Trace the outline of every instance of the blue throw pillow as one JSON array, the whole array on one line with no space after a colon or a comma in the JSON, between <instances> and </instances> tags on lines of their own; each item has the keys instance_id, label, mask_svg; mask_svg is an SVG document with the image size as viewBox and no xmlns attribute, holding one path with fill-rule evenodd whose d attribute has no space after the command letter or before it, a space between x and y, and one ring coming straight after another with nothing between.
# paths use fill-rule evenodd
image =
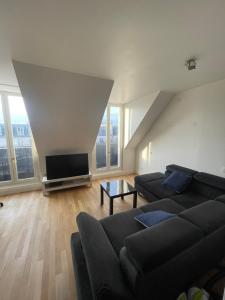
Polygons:
<instances>
[{"instance_id":1,"label":"blue throw pillow","mask_svg":"<svg viewBox=\"0 0 225 300\"><path fill-rule=\"evenodd\" d=\"M191 176L186 174L182 172L177 171L173 171L169 176L165 178L165 179L162 183L162 184L167 186L171 188L173 190L178 193L182 193L188 186L191 182L192 178Z\"/></svg>"},{"instance_id":2,"label":"blue throw pillow","mask_svg":"<svg viewBox=\"0 0 225 300\"><path fill-rule=\"evenodd\" d=\"M154 211L141 214L135 217L135 221L136 220L146 227L150 227L161 222L171 218L177 215L170 213L169 213L165 211L157 210L158 211Z\"/></svg>"}]
</instances>

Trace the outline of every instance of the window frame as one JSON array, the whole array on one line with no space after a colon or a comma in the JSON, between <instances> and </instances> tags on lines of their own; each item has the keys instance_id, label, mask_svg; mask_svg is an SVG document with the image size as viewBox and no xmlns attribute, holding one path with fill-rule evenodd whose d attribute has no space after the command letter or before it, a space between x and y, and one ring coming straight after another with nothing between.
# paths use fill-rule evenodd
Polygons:
<instances>
[{"instance_id":1,"label":"window frame","mask_svg":"<svg viewBox=\"0 0 225 300\"><path fill-rule=\"evenodd\" d=\"M23 185L40 182L39 181L39 173L38 158L36 149L33 137L31 130L29 120L29 116L28 118L28 122L31 136L32 148L33 167L34 171L34 176L30 178L19 179L18 177L16 157L15 149L13 141L13 130L11 120L9 104L8 97L11 96L15 96L23 98L21 94L22 93L15 92L1 91L0 89L0 94L3 113L4 124L5 126L5 134L8 152L8 156L10 169L11 180L7 181L4 181L0 182L0 187L12 186L19 185Z\"/></svg>"}]
</instances>

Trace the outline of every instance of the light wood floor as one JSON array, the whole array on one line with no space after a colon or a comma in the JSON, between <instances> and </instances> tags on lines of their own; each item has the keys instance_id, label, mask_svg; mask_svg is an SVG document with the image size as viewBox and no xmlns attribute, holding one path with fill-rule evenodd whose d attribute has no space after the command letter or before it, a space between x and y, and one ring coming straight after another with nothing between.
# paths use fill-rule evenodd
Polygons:
<instances>
[{"instance_id":1,"label":"light wood floor","mask_svg":"<svg viewBox=\"0 0 225 300\"><path fill-rule=\"evenodd\" d=\"M100 204L99 181L94 181L91 188L85 187L79 188L53 193L48 197L44 197L41 191L24 193L2 197L0 197L0 201L4 201L4 207L0 209L0 300L48 300L46 299L69 300L76 299L75 290L75 283L73 271L70 244L70 237L72 232L77 231L75 219L77 215L80 211L85 211L93 215L98 219L108 215L109 203L107 200L102 208ZM114 203L114 213L126 210L132 208L132 196L127 196L124 200L116 199ZM133 183L133 176L124 177L128 182ZM145 200L138 198L138 206L145 204Z\"/></svg>"}]
</instances>

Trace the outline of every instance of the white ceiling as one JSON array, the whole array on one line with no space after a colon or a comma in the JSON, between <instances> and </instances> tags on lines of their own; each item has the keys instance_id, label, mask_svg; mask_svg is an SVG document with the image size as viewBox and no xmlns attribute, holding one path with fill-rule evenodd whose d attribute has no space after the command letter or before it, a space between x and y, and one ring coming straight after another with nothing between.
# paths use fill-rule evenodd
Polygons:
<instances>
[{"instance_id":1,"label":"white ceiling","mask_svg":"<svg viewBox=\"0 0 225 300\"><path fill-rule=\"evenodd\" d=\"M225 0L219 0L111 0L16 0L0 0L0 83L11 84L17 84L11 61L12 58L24 62L111 79L115 81L110 100L112 102L128 102L153 91L164 90L175 92L197 86L209 82L225 78ZM197 56L199 59L198 70L189 73L184 66L185 60L193 55Z\"/></svg>"}]
</instances>

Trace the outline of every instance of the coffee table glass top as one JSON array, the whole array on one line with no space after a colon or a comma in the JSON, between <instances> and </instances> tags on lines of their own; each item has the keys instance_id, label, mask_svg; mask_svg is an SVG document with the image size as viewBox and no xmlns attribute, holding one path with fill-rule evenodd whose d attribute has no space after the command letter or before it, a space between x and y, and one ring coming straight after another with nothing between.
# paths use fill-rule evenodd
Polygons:
<instances>
[{"instance_id":1,"label":"coffee table glass top","mask_svg":"<svg viewBox=\"0 0 225 300\"><path fill-rule=\"evenodd\" d=\"M104 190L108 195L109 197L113 197L118 196L118 197L122 195L129 194L136 192L136 189L124 180L113 180L115 181L105 182L101 182L101 185Z\"/></svg>"}]
</instances>

